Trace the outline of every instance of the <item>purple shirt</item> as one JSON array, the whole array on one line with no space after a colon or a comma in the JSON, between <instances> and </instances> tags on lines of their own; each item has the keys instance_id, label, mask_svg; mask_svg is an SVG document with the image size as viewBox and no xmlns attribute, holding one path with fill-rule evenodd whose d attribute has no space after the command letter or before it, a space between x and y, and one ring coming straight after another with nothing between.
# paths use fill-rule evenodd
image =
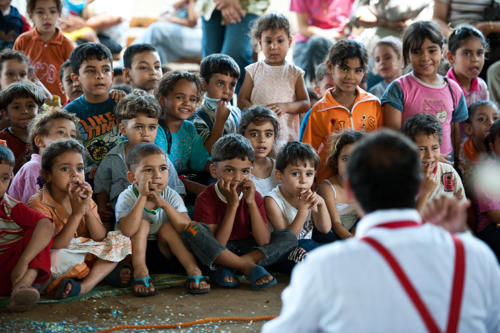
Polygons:
<instances>
[{"instance_id":1,"label":"purple shirt","mask_svg":"<svg viewBox=\"0 0 500 333\"><path fill-rule=\"evenodd\" d=\"M41 168L41 155L33 153L30 160L22 166L15 176L10 186L8 193L10 196L16 199L25 203L29 200L32 195L39 191L39 186L37 183L37 178L39 177Z\"/></svg>"}]
</instances>

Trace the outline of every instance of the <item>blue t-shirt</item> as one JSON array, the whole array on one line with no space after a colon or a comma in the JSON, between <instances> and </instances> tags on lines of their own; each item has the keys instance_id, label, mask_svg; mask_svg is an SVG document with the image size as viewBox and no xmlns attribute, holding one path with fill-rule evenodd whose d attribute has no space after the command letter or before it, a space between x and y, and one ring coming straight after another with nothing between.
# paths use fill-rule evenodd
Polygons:
<instances>
[{"instance_id":1,"label":"blue t-shirt","mask_svg":"<svg viewBox=\"0 0 500 333\"><path fill-rule=\"evenodd\" d=\"M167 135L171 135L171 146L168 155L179 175L190 171L188 170L199 171L203 171L208 160L210 160L210 156L206 149L202 138L201 138L192 122L184 120L179 130L175 133L171 132L166 132L160 125L155 142L155 143L168 152L169 140Z\"/></svg>"},{"instance_id":2,"label":"blue t-shirt","mask_svg":"<svg viewBox=\"0 0 500 333\"><path fill-rule=\"evenodd\" d=\"M93 179L95 172L101 161L111 149L115 147L120 140L120 134L118 124L114 114L114 109L116 104L110 96L107 101L100 103L89 103L82 95L67 105L64 109L74 114L80 119L77 128L78 133L86 151L85 162L86 178Z\"/></svg>"}]
</instances>

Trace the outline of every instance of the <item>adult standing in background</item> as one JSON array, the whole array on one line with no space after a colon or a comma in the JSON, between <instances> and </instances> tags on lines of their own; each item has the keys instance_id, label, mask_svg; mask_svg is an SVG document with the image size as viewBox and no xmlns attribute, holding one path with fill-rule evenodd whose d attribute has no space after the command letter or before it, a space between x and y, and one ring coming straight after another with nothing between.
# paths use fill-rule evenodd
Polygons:
<instances>
[{"instance_id":1,"label":"adult standing in background","mask_svg":"<svg viewBox=\"0 0 500 333\"><path fill-rule=\"evenodd\" d=\"M202 57L217 53L222 53L231 56L236 62L240 68L241 74L236 89L238 93L244 78L245 67L252 63L253 47L250 37L250 31L255 20L266 11L270 4L270 0L198 0L196 8L197 12L202 16Z\"/></svg>"}]
</instances>

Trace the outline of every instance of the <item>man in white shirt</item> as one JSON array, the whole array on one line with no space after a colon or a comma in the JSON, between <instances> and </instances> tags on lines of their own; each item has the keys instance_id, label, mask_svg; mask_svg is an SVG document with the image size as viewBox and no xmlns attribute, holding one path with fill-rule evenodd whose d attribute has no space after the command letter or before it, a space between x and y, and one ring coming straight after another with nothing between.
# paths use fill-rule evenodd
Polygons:
<instances>
[{"instance_id":1,"label":"man in white shirt","mask_svg":"<svg viewBox=\"0 0 500 333\"><path fill-rule=\"evenodd\" d=\"M416 198L422 177L417 149L409 140L394 132L382 131L366 137L355 149L348 164L348 193L354 198L358 211L363 218L358 224L356 237L320 248L310 254L306 260L294 269L290 284L282 294L283 304L280 316L263 327L263 332L446 332L500 332L500 270L495 257L486 245L468 233L451 234L443 228L430 223L422 224L422 220L416 209ZM434 205L428 220L437 220L457 232L456 224L464 230L466 204L454 202L448 197L442 205Z\"/></svg>"}]
</instances>

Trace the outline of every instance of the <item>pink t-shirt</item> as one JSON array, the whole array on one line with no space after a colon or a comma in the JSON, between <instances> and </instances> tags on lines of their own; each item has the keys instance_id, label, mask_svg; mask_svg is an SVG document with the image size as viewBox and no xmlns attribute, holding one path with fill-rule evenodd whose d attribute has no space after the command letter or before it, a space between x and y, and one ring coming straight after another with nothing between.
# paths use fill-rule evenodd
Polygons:
<instances>
[{"instance_id":1,"label":"pink t-shirt","mask_svg":"<svg viewBox=\"0 0 500 333\"><path fill-rule=\"evenodd\" d=\"M290 7L290 11L300 14L308 14L308 24L323 29L330 29L342 32L350 16L354 0L291 0ZM296 33L296 42L303 42L309 40L298 32Z\"/></svg>"},{"instance_id":2,"label":"pink t-shirt","mask_svg":"<svg viewBox=\"0 0 500 333\"><path fill-rule=\"evenodd\" d=\"M441 124L442 128L442 134L441 153L448 155L453 151L451 135L451 123L465 121L468 117L467 107L463 93L459 85L455 82L451 80L438 87L429 85L417 79L412 72L395 80L389 85L381 99L382 105L388 103L393 107L402 112L402 125L409 118L416 114L434 114Z\"/></svg>"},{"instance_id":3,"label":"pink t-shirt","mask_svg":"<svg viewBox=\"0 0 500 333\"><path fill-rule=\"evenodd\" d=\"M456 82L460 87L463 91L467 105L468 107L475 102L483 100L489 100L488 89L486 82L481 78L477 77L472 80L470 90L466 90L462 87L458 81L452 68L450 68L446 75L447 78L452 80Z\"/></svg>"},{"instance_id":4,"label":"pink t-shirt","mask_svg":"<svg viewBox=\"0 0 500 333\"><path fill-rule=\"evenodd\" d=\"M10 196L24 203L27 203L31 196L38 192L39 186L37 183L37 179L40 175L41 165L41 155L33 153L29 162L25 163L21 168L16 174L10 186L8 193Z\"/></svg>"}]
</instances>

